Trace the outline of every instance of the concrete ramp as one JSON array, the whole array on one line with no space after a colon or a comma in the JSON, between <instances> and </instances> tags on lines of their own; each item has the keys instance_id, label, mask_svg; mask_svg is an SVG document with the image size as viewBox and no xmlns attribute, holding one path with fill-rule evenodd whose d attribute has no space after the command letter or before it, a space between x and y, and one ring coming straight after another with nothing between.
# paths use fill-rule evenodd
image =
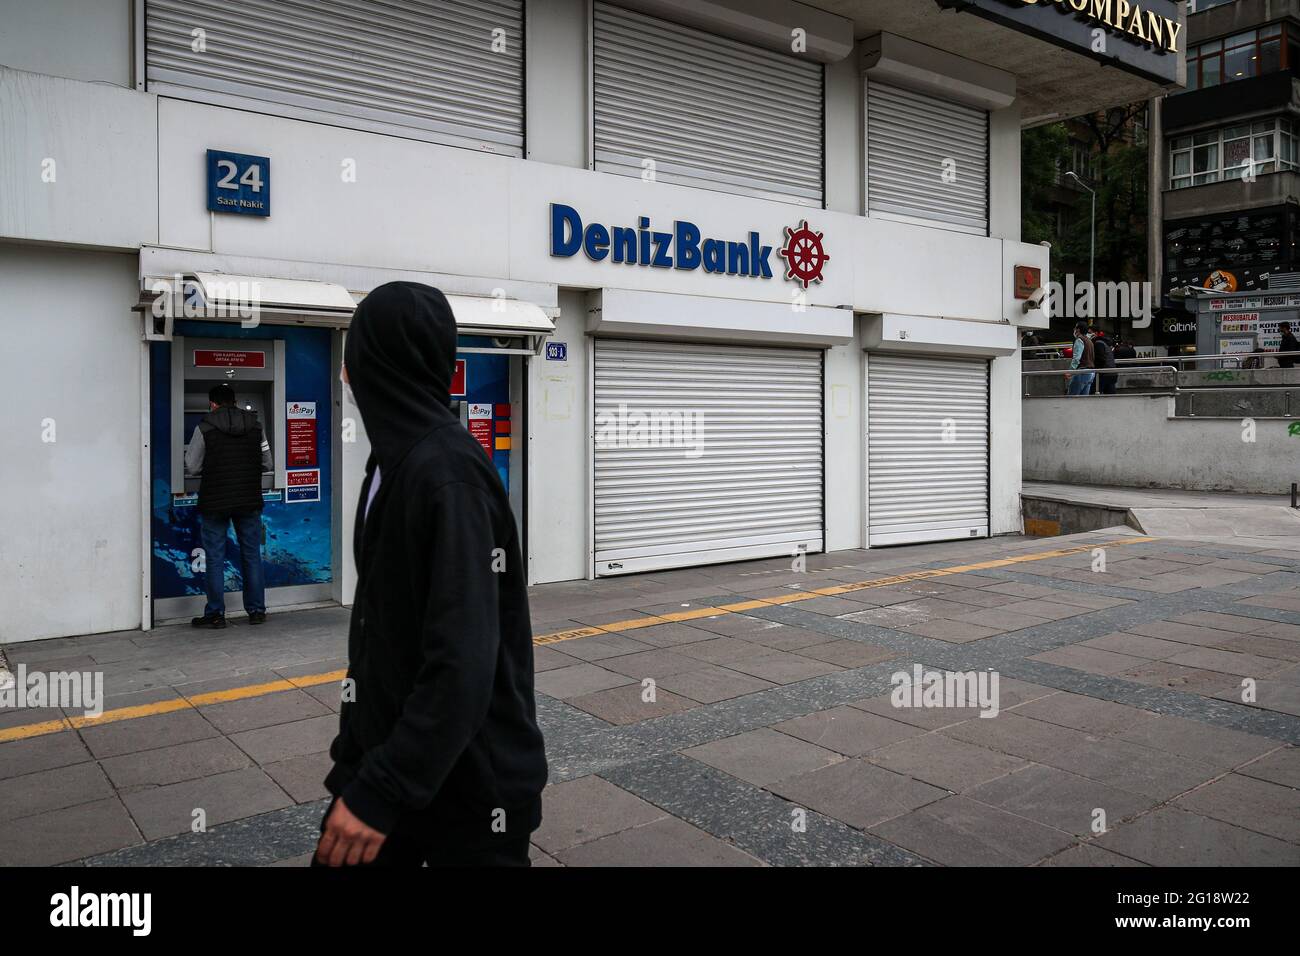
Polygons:
<instances>
[{"instance_id":1,"label":"concrete ramp","mask_svg":"<svg viewBox=\"0 0 1300 956\"><path fill-rule=\"evenodd\" d=\"M1300 511L1277 505L1261 505L1247 508L1184 507L1180 508L1156 507L1137 507L1129 509L1130 523L1145 534L1162 537L1185 538L1262 538L1280 547L1287 538L1300 543Z\"/></svg>"},{"instance_id":2,"label":"concrete ramp","mask_svg":"<svg viewBox=\"0 0 1300 956\"><path fill-rule=\"evenodd\" d=\"M1091 531L1123 523L1149 536L1174 539L1231 542L1240 546L1300 551L1300 509L1291 509L1288 496L1086 485L1025 481L1021 496L1025 531L1029 534L1055 535Z\"/></svg>"}]
</instances>

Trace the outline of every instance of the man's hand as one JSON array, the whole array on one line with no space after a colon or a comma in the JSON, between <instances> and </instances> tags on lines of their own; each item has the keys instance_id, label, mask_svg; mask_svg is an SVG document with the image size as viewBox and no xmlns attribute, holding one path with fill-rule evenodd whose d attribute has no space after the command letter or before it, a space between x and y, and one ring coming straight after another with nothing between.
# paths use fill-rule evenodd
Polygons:
<instances>
[{"instance_id":1,"label":"man's hand","mask_svg":"<svg viewBox=\"0 0 1300 956\"><path fill-rule=\"evenodd\" d=\"M386 839L386 835L368 826L351 812L340 797L336 801L326 821L316 852L316 861L331 866L368 864L373 862Z\"/></svg>"}]
</instances>

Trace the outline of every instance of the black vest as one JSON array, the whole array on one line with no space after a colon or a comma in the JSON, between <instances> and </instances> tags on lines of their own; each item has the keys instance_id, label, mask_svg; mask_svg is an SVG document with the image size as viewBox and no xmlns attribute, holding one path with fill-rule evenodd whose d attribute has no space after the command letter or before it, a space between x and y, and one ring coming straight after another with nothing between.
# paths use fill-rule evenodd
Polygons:
<instances>
[{"instance_id":1,"label":"black vest","mask_svg":"<svg viewBox=\"0 0 1300 956\"><path fill-rule=\"evenodd\" d=\"M224 407L210 414L199 424L204 440L204 455L197 508L201 514L244 514L262 511L263 505L261 481L262 477L261 456L262 431L254 413L232 407ZM229 432L214 423L214 419L224 425L235 425Z\"/></svg>"}]
</instances>

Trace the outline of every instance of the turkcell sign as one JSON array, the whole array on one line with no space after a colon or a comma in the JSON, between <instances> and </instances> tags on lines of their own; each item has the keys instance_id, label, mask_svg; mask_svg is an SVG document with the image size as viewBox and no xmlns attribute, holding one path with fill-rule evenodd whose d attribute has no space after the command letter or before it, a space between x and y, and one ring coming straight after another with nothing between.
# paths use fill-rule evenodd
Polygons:
<instances>
[{"instance_id":1,"label":"turkcell sign","mask_svg":"<svg viewBox=\"0 0 1300 956\"><path fill-rule=\"evenodd\" d=\"M770 261L772 246L762 245L758 231L750 231L744 240L727 240L703 237L697 224L684 220L675 220L669 232L653 229L649 216L640 216L635 226L607 226L598 222L584 224L580 214L571 206L552 203L550 209L551 256L571 258L581 251L593 262L605 261L655 268L671 268L769 279L773 277Z\"/></svg>"}]
</instances>

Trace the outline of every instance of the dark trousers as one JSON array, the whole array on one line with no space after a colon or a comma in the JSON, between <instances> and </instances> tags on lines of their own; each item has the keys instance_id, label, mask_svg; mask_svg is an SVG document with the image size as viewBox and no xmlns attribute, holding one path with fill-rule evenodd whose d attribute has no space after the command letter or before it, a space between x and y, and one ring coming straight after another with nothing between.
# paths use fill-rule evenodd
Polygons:
<instances>
[{"instance_id":1,"label":"dark trousers","mask_svg":"<svg viewBox=\"0 0 1300 956\"><path fill-rule=\"evenodd\" d=\"M233 524L237 539L244 609L249 613L265 611L264 581L261 551L262 523L260 511L246 514L200 514L200 535L205 554L205 574L204 579L207 602L204 615L225 614L224 585L228 527Z\"/></svg>"},{"instance_id":2,"label":"dark trousers","mask_svg":"<svg viewBox=\"0 0 1300 956\"><path fill-rule=\"evenodd\" d=\"M1098 386L1100 394L1117 394L1118 375L1113 372L1102 371L1098 373Z\"/></svg>"},{"instance_id":3,"label":"dark trousers","mask_svg":"<svg viewBox=\"0 0 1300 956\"><path fill-rule=\"evenodd\" d=\"M395 832L387 837L374 861L362 866L395 868L428 866L434 867L531 867L529 853L530 844L529 835L517 836L495 835L488 840L480 838L470 842L453 830L442 833L417 836ZM334 804L332 800L322 819L321 830ZM311 867L328 867L313 856Z\"/></svg>"}]
</instances>

